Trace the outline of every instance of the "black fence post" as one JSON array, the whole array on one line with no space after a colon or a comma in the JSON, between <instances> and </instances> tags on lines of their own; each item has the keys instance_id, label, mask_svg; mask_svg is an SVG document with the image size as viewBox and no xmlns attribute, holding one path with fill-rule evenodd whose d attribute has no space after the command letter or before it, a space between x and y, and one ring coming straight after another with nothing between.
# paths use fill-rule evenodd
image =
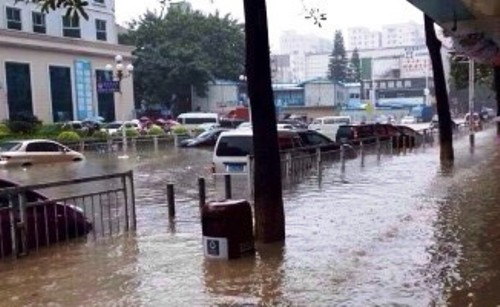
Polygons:
<instances>
[{"instance_id":1,"label":"black fence post","mask_svg":"<svg viewBox=\"0 0 500 307\"><path fill-rule=\"evenodd\" d=\"M167 184L167 195L168 211L168 215L170 219L176 218L175 217L176 214L175 209L175 198L174 185L172 184Z\"/></svg>"},{"instance_id":2,"label":"black fence post","mask_svg":"<svg viewBox=\"0 0 500 307\"><path fill-rule=\"evenodd\" d=\"M231 176L230 174L226 174L224 175L225 187L225 198L228 199L232 199L232 191L231 180Z\"/></svg>"},{"instance_id":3,"label":"black fence post","mask_svg":"<svg viewBox=\"0 0 500 307\"><path fill-rule=\"evenodd\" d=\"M198 179L199 197L199 206L200 210L202 209L206 202L206 188L205 179L201 177L199 178Z\"/></svg>"}]
</instances>

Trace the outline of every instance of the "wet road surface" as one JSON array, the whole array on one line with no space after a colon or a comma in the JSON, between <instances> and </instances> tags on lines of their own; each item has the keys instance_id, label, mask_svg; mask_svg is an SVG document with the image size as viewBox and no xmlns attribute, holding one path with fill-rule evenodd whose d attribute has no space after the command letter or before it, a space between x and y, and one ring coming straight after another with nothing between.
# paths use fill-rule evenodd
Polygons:
<instances>
[{"instance_id":1,"label":"wet road surface","mask_svg":"<svg viewBox=\"0 0 500 307\"><path fill-rule=\"evenodd\" d=\"M209 175L211 151L170 149L159 154L143 153L126 160L103 156L89 156L88 161L71 165L34 167L27 170L13 169L0 171L0 175L30 183L134 169L137 190L138 218L138 233L96 242L76 242L70 245L44 249L38 254L13 262L0 263L0 306L26 305L31 306L195 306L225 304L336 306L432 306L446 304L452 306L494 306L500 304L500 191L500 143L490 130L477 135L475 152L470 152L466 137L456 143L457 159L454 167L440 166L437 148L429 148L405 156L385 157L378 164L374 155L367 158L365 168L361 168L358 160L348 162L345 175L341 174L339 165L326 167L320 184L315 174L285 191L285 206L287 221L286 245L259 246L257 256L230 262L207 262L202 255L196 177ZM165 195L166 182L176 182L178 220L173 224L168 222ZM209 198L218 198L220 186L209 182Z\"/></svg>"}]
</instances>

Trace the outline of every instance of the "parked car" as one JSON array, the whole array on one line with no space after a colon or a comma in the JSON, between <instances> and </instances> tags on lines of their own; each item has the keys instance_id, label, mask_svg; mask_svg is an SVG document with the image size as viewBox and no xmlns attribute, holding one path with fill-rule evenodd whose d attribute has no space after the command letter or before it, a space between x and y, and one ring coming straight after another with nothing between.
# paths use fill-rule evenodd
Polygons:
<instances>
[{"instance_id":1,"label":"parked car","mask_svg":"<svg viewBox=\"0 0 500 307\"><path fill-rule=\"evenodd\" d=\"M398 129L397 127L390 124L363 124L359 125L351 125L341 126L338 131L336 137L336 141L340 143L355 145L360 145L362 141L364 145L376 143L377 139L381 142L392 142L393 148L402 148L404 143L407 147L411 144L415 144L414 136L407 130L408 135L406 134L404 129Z\"/></svg>"},{"instance_id":2,"label":"parked car","mask_svg":"<svg viewBox=\"0 0 500 307\"><path fill-rule=\"evenodd\" d=\"M302 120L294 119L283 119L278 121L278 124L284 124L291 125L296 129L308 129L308 125L301 121Z\"/></svg>"},{"instance_id":3,"label":"parked car","mask_svg":"<svg viewBox=\"0 0 500 307\"><path fill-rule=\"evenodd\" d=\"M92 230L93 226L91 222L86 218L82 209L76 206L69 204L50 201L48 197L36 191L27 190L25 194L28 205L37 202L41 203L35 207L28 207L26 211L26 244L29 249L33 249L39 246L48 246L64 240L84 236ZM3 249L4 256L12 253L12 244L10 210L5 209L9 207L9 198L7 194L0 195L0 232L3 234L0 238L0 243ZM0 179L0 190L7 188L14 188L20 185L5 179ZM12 198L14 208L19 207L17 196ZM16 233L19 247L21 242L19 230ZM17 212L14 217L16 222L20 221Z\"/></svg>"},{"instance_id":4,"label":"parked car","mask_svg":"<svg viewBox=\"0 0 500 307\"><path fill-rule=\"evenodd\" d=\"M328 117L323 117L315 119L313 121L308 127L308 129L313 130L320 132L325 135L330 135L333 137L335 136L339 127L343 125L347 125L351 124L351 116L330 116Z\"/></svg>"},{"instance_id":5,"label":"parked car","mask_svg":"<svg viewBox=\"0 0 500 307\"><path fill-rule=\"evenodd\" d=\"M215 146L215 145L220 134L225 131L228 131L228 129L218 128L217 128L203 132L194 138L187 139L182 141L179 145L181 147L200 147Z\"/></svg>"},{"instance_id":6,"label":"parked car","mask_svg":"<svg viewBox=\"0 0 500 307\"><path fill-rule=\"evenodd\" d=\"M138 131L142 130L141 129L138 123L130 121L130 122L115 121L104 126L101 130L101 131L105 131L108 135L115 135L121 132L123 128L128 129L133 128L137 130Z\"/></svg>"},{"instance_id":7,"label":"parked car","mask_svg":"<svg viewBox=\"0 0 500 307\"><path fill-rule=\"evenodd\" d=\"M439 129L439 120L438 115L434 115L432 119L429 127L431 128L429 129ZM452 127L453 131L457 130L458 128L458 126L455 121L452 120Z\"/></svg>"},{"instance_id":8,"label":"parked car","mask_svg":"<svg viewBox=\"0 0 500 307\"><path fill-rule=\"evenodd\" d=\"M235 130L223 132L219 137L214 150L213 157L213 171L216 173L236 173L247 172L247 156L252 155L253 153L253 133L251 129L237 129ZM288 130L278 130L278 142L280 150L287 150L305 147L296 131Z\"/></svg>"},{"instance_id":9,"label":"parked car","mask_svg":"<svg viewBox=\"0 0 500 307\"><path fill-rule=\"evenodd\" d=\"M418 123L418 121L416 117L412 116L404 116L401 121L401 124L404 125L410 124L414 124Z\"/></svg>"},{"instance_id":10,"label":"parked car","mask_svg":"<svg viewBox=\"0 0 500 307\"><path fill-rule=\"evenodd\" d=\"M326 136L316 131L310 130L304 129L306 130L295 130L300 137L304 145L305 146L310 148L308 153L314 153L318 147L322 152L331 152L340 151L341 145L335 142ZM356 158L357 154L353 147L348 144L344 144L344 148L346 153L346 158Z\"/></svg>"},{"instance_id":11,"label":"parked car","mask_svg":"<svg viewBox=\"0 0 500 307\"><path fill-rule=\"evenodd\" d=\"M252 128L252 124L249 122L243 122L237 126L237 129L250 129Z\"/></svg>"},{"instance_id":12,"label":"parked car","mask_svg":"<svg viewBox=\"0 0 500 307\"><path fill-rule=\"evenodd\" d=\"M0 166L30 166L36 164L62 162L72 162L84 160L84 155L54 141L41 139L39 140L29 140L11 141L0 144Z\"/></svg>"},{"instance_id":13,"label":"parked car","mask_svg":"<svg viewBox=\"0 0 500 307\"><path fill-rule=\"evenodd\" d=\"M197 126L196 129L197 129L205 131L209 131L220 127L221 126L217 123L205 123Z\"/></svg>"},{"instance_id":14,"label":"parked car","mask_svg":"<svg viewBox=\"0 0 500 307\"><path fill-rule=\"evenodd\" d=\"M403 125L399 125L395 127L401 132L401 136L398 141L398 145L401 149L403 146L407 148L413 148L420 145L424 140L424 136L422 134L411 128ZM433 137L431 133L426 136L427 137L426 142L430 142Z\"/></svg>"},{"instance_id":15,"label":"parked car","mask_svg":"<svg viewBox=\"0 0 500 307\"><path fill-rule=\"evenodd\" d=\"M377 135L375 129L375 124L360 124L358 125L346 125L340 126L337 131L336 138L336 142L344 144L359 145L363 140L363 143L372 143L376 142Z\"/></svg>"}]
</instances>

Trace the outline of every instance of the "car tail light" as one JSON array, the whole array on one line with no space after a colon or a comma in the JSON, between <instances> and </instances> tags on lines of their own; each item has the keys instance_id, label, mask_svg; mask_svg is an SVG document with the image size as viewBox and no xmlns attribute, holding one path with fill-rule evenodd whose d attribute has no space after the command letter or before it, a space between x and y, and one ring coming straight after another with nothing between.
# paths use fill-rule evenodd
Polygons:
<instances>
[{"instance_id":1,"label":"car tail light","mask_svg":"<svg viewBox=\"0 0 500 307\"><path fill-rule=\"evenodd\" d=\"M353 129L353 133L354 139L357 139L358 137L358 133L356 129Z\"/></svg>"}]
</instances>

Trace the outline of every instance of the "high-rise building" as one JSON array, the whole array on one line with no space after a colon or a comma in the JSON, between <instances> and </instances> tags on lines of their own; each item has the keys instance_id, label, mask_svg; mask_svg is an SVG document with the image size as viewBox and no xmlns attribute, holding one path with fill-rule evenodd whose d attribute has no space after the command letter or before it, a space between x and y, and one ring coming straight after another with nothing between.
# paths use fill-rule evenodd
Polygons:
<instances>
[{"instance_id":1,"label":"high-rise building","mask_svg":"<svg viewBox=\"0 0 500 307\"><path fill-rule=\"evenodd\" d=\"M360 49L374 49L382 47L382 35L380 31L372 31L365 27L354 27L347 30L348 35L347 38L348 43L347 44L349 50Z\"/></svg>"},{"instance_id":2,"label":"high-rise building","mask_svg":"<svg viewBox=\"0 0 500 307\"><path fill-rule=\"evenodd\" d=\"M300 34L295 31L287 31L282 33L280 40L280 48L281 54L286 54L290 55L290 66L293 82L297 82L304 81L306 77L305 72L305 54L313 52L316 53L327 52L331 52L332 48L332 43L330 40L313 35L308 35Z\"/></svg>"},{"instance_id":3,"label":"high-rise building","mask_svg":"<svg viewBox=\"0 0 500 307\"><path fill-rule=\"evenodd\" d=\"M381 31L375 30L371 30L365 27L355 27L347 29L347 39L348 43L347 45L349 50L360 49L360 50L408 46L423 45L425 42L425 34L424 25L412 22L411 22L383 26Z\"/></svg>"},{"instance_id":4,"label":"high-rise building","mask_svg":"<svg viewBox=\"0 0 500 307\"><path fill-rule=\"evenodd\" d=\"M101 116L108 120L131 118L134 107L132 79L125 69L132 59L132 47L117 45L117 30L115 20L115 0L90 0L85 9L90 18L67 17L64 9L52 11L47 14L40 12L40 6L23 1L7 0L0 0L0 44L0 119L7 119L20 113L31 114L46 122L52 122L83 119L87 117ZM127 77L121 80L119 93L113 81L113 72L106 70L107 64L115 65L115 59L118 54L122 59L121 67Z\"/></svg>"},{"instance_id":5,"label":"high-rise building","mask_svg":"<svg viewBox=\"0 0 500 307\"><path fill-rule=\"evenodd\" d=\"M425 42L425 34L424 25L412 22L398 24L388 25L382 27L382 46L387 48L392 47L423 45Z\"/></svg>"}]
</instances>

